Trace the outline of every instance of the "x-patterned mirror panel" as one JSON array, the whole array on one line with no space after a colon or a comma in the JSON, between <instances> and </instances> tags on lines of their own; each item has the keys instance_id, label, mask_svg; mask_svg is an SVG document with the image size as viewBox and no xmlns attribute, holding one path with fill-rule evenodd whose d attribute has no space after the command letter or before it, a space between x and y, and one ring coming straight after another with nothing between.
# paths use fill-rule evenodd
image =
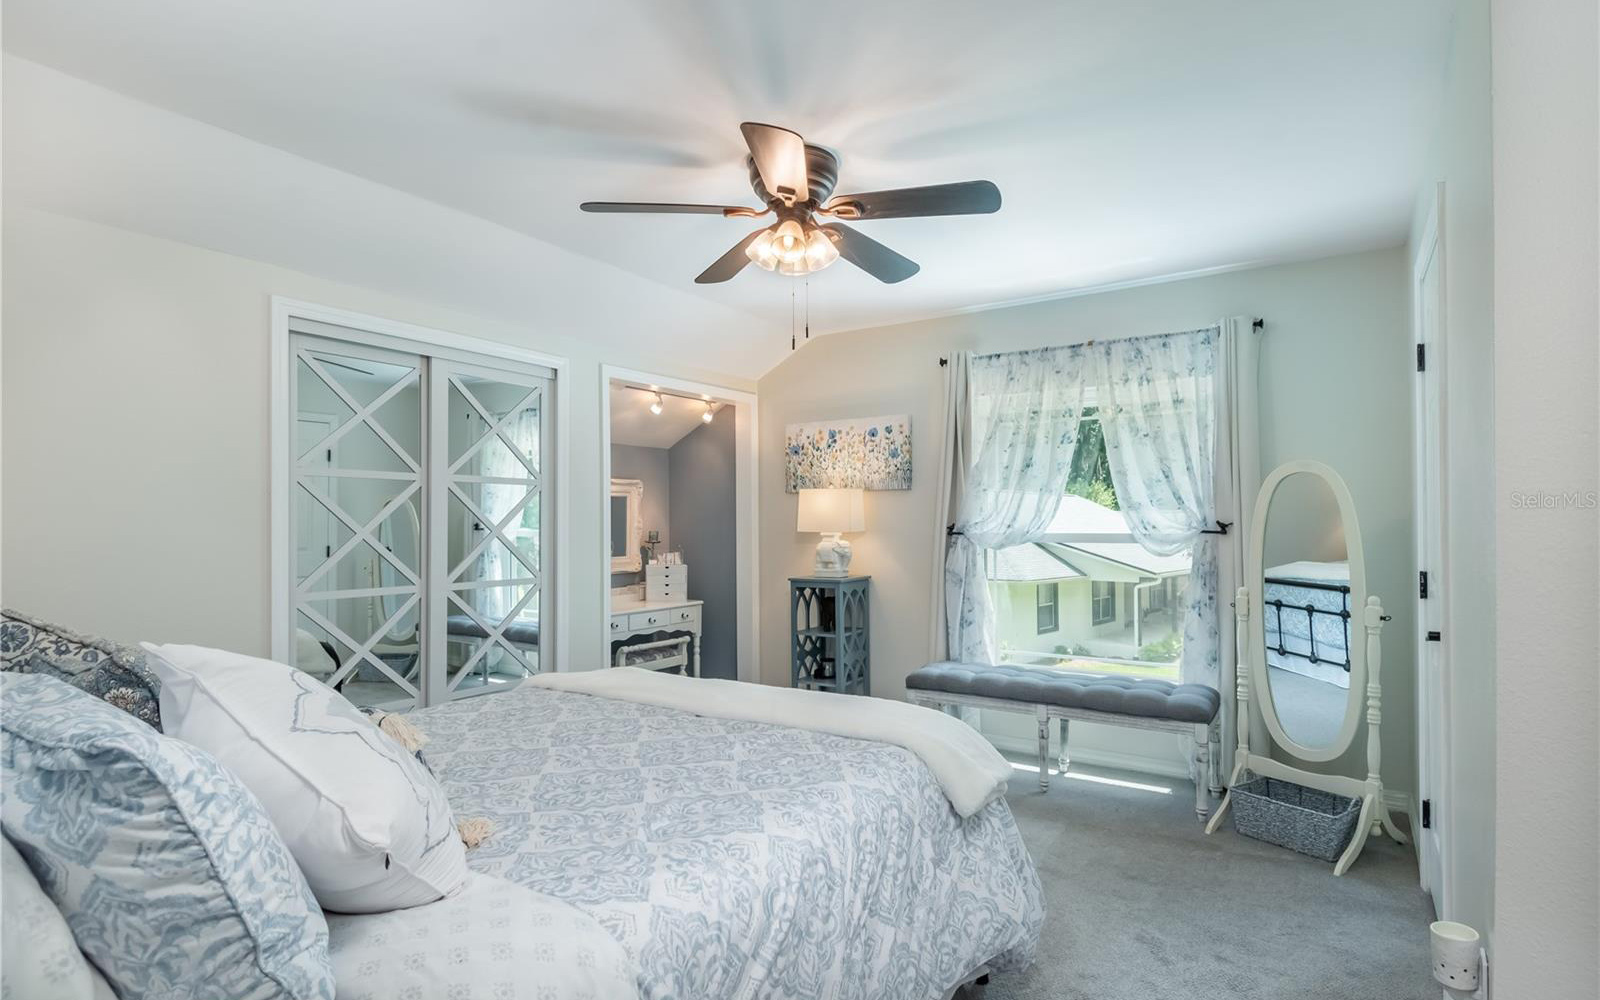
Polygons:
<instances>
[{"instance_id":1,"label":"x-patterned mirror panel","mask_svg":"<svg viewBox=\"0 0 1600 1000\"><path fill-rule=\"evenodd\" d=\"M540 465L547 430L542 414L547 385L542 381L493 377L462 368L449 374L446 432L449 472L444 505L448 527L447 564L447 687L452 697L477 692L524 677L540 669L544 526L542 515L544 483Z\"/></svg>"},{"instance_id":2,"label":"x-patterned mirror panel","mask_svg":"<svg viewBox=\"0 0 1600 1000\"><path fill-rule=\"evenodd\" d=\"M353 344L333 347L317 338L296 338L292 400L297 425L291 527L295 539L293 663L332 685L357 704L406 709L420 704L420 622L422 561L416 526L423 492L424 428L423 359Z\"/></svg>"}]
</instances>

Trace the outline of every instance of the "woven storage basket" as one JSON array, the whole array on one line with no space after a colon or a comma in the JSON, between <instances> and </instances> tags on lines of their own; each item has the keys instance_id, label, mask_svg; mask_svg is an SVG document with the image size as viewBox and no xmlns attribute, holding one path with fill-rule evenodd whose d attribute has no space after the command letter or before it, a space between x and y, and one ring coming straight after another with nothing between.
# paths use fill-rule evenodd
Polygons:
<instances>
[{"instance_id":1,"label":"woven storage basket","mask_svg":"<svg viewBox=\"0 0 1600 1000\"><path fill-rule=\"evenodd\" d=\"M1351 841L1359 816L1360 800L1329 793L1281 780L1262 777L1253 777L1232 788L1232 806L1236 830L1241 834L1331 862L1337 860Z\"/></svg>"}]
</instances>

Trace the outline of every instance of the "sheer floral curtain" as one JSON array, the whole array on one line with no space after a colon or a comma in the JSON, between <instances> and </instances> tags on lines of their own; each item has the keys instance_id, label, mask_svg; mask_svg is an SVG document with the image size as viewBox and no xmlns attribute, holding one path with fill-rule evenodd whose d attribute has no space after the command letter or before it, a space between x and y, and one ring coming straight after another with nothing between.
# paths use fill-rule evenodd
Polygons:
<instances>
[{"instance_id":1,"label":"sheer floral curtain","mask_svg":"<svg viewBox=\"0 0 1600 1000\"><path fill-rule=\"evenodd\" d=\"M1192 547L1192 563L1187 590L1180 680L1220 687L1221 624L1218 603L1218 536L1200 534L1213 526L1216 440L1218 358L1222 338L1219 326L1194 331L1105 342L1096 347L1096 392L1112 479L1130 530L1143 547L1155 555L1172 555Z\"/></svg>"},{"instance_id":2,"label":"sheer floral curtain","mask_svg":"<svg viewBox=\"0 0 1600 1000\"><path fill-rule=\"evenodd\" d=\"M949 657L958 661L994 663L999 659L985 566L987 550L1021 544L1041 536L1058 511L1069 474L1090 366L1086 348L1075 345L971 357L968 374L974 447L945 564L945 595Z\"/></svg>"}]
</instances>

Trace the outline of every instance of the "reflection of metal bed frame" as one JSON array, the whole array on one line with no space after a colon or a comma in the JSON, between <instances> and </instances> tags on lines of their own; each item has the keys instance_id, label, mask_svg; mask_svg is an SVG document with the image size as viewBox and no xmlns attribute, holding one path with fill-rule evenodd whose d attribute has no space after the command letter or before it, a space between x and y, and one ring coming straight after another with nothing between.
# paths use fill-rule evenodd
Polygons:
<instances>
[{"instance_id":1,"label":"reflection of metal bed frame","mask_svg":"<svg viewBox=\"0 0 1600 1000\"><path fill-rule=\"evenodd\" d=\"M1351 615L1349 608L1350 585L1333 584L1286 578L1264 577L1264 584L1333 592L1341 595L1341 606L1339 610L1319 608L1309 603L1303 606L1289 605L1281 600L1271 599L1264 601L1265 606L1274 609L1278 645L1266 647L1282 656L1295 656L1307 659L1312 663L1324 663L1342 668L1347 674L1351 668L1349 653L1350 635L1349 626ZM1316 620L1317 615L1341 620L1341 626L1345 639L1342 652L1343 660L1319 656L1317 651ZM1307 617L1307 635L1310 653L1290 650L1285 647L1282 617L1285 608L1295 613L1305 613Z\"/></svg>"}]
</instances>

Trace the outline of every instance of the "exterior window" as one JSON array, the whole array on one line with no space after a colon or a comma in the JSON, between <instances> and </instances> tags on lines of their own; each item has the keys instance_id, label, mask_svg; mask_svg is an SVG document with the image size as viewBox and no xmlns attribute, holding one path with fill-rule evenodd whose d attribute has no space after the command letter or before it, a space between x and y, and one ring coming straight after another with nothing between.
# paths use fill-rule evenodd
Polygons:
<instances>
[{"instance_id":1,"label":"exterior window","mask_svg":"<svg viewBox=\"0 0 1600 1000\"><path fill-rule=\"evenodd\" d=\"M1038 585L1036 589L1036 615L1037 633L1042 634L1057 631L1059 624L1059 587L1057 583L1051 582Z\"/></svg>"},{"instance_id":2,"label":"exterior window","mask_svg":"<svg viewBox=\"0 0 1600 1000\"><path fill-rule=\"evenodd\" d=\"M1092 581L1091 624L1097 626L1113 623L1116 619L1116 584L1108 582Z\"/></svg>"},{"instance_id":3,"label":"exterior window","mask_svg":"<svg viewBox=\"0 0 1600 1000\"><path fill-rule=\"evenodd\" d=\"M1181 655L1183 595L1190 567L1189 552L1155 557L1136 541L1119 507L1097 415L1089 412L1080 424L1076 451L1060 509L1042 536L1032 542L987 552L987 573L1001 663L1177 681Z\"/></svg>"}]
</instances>

